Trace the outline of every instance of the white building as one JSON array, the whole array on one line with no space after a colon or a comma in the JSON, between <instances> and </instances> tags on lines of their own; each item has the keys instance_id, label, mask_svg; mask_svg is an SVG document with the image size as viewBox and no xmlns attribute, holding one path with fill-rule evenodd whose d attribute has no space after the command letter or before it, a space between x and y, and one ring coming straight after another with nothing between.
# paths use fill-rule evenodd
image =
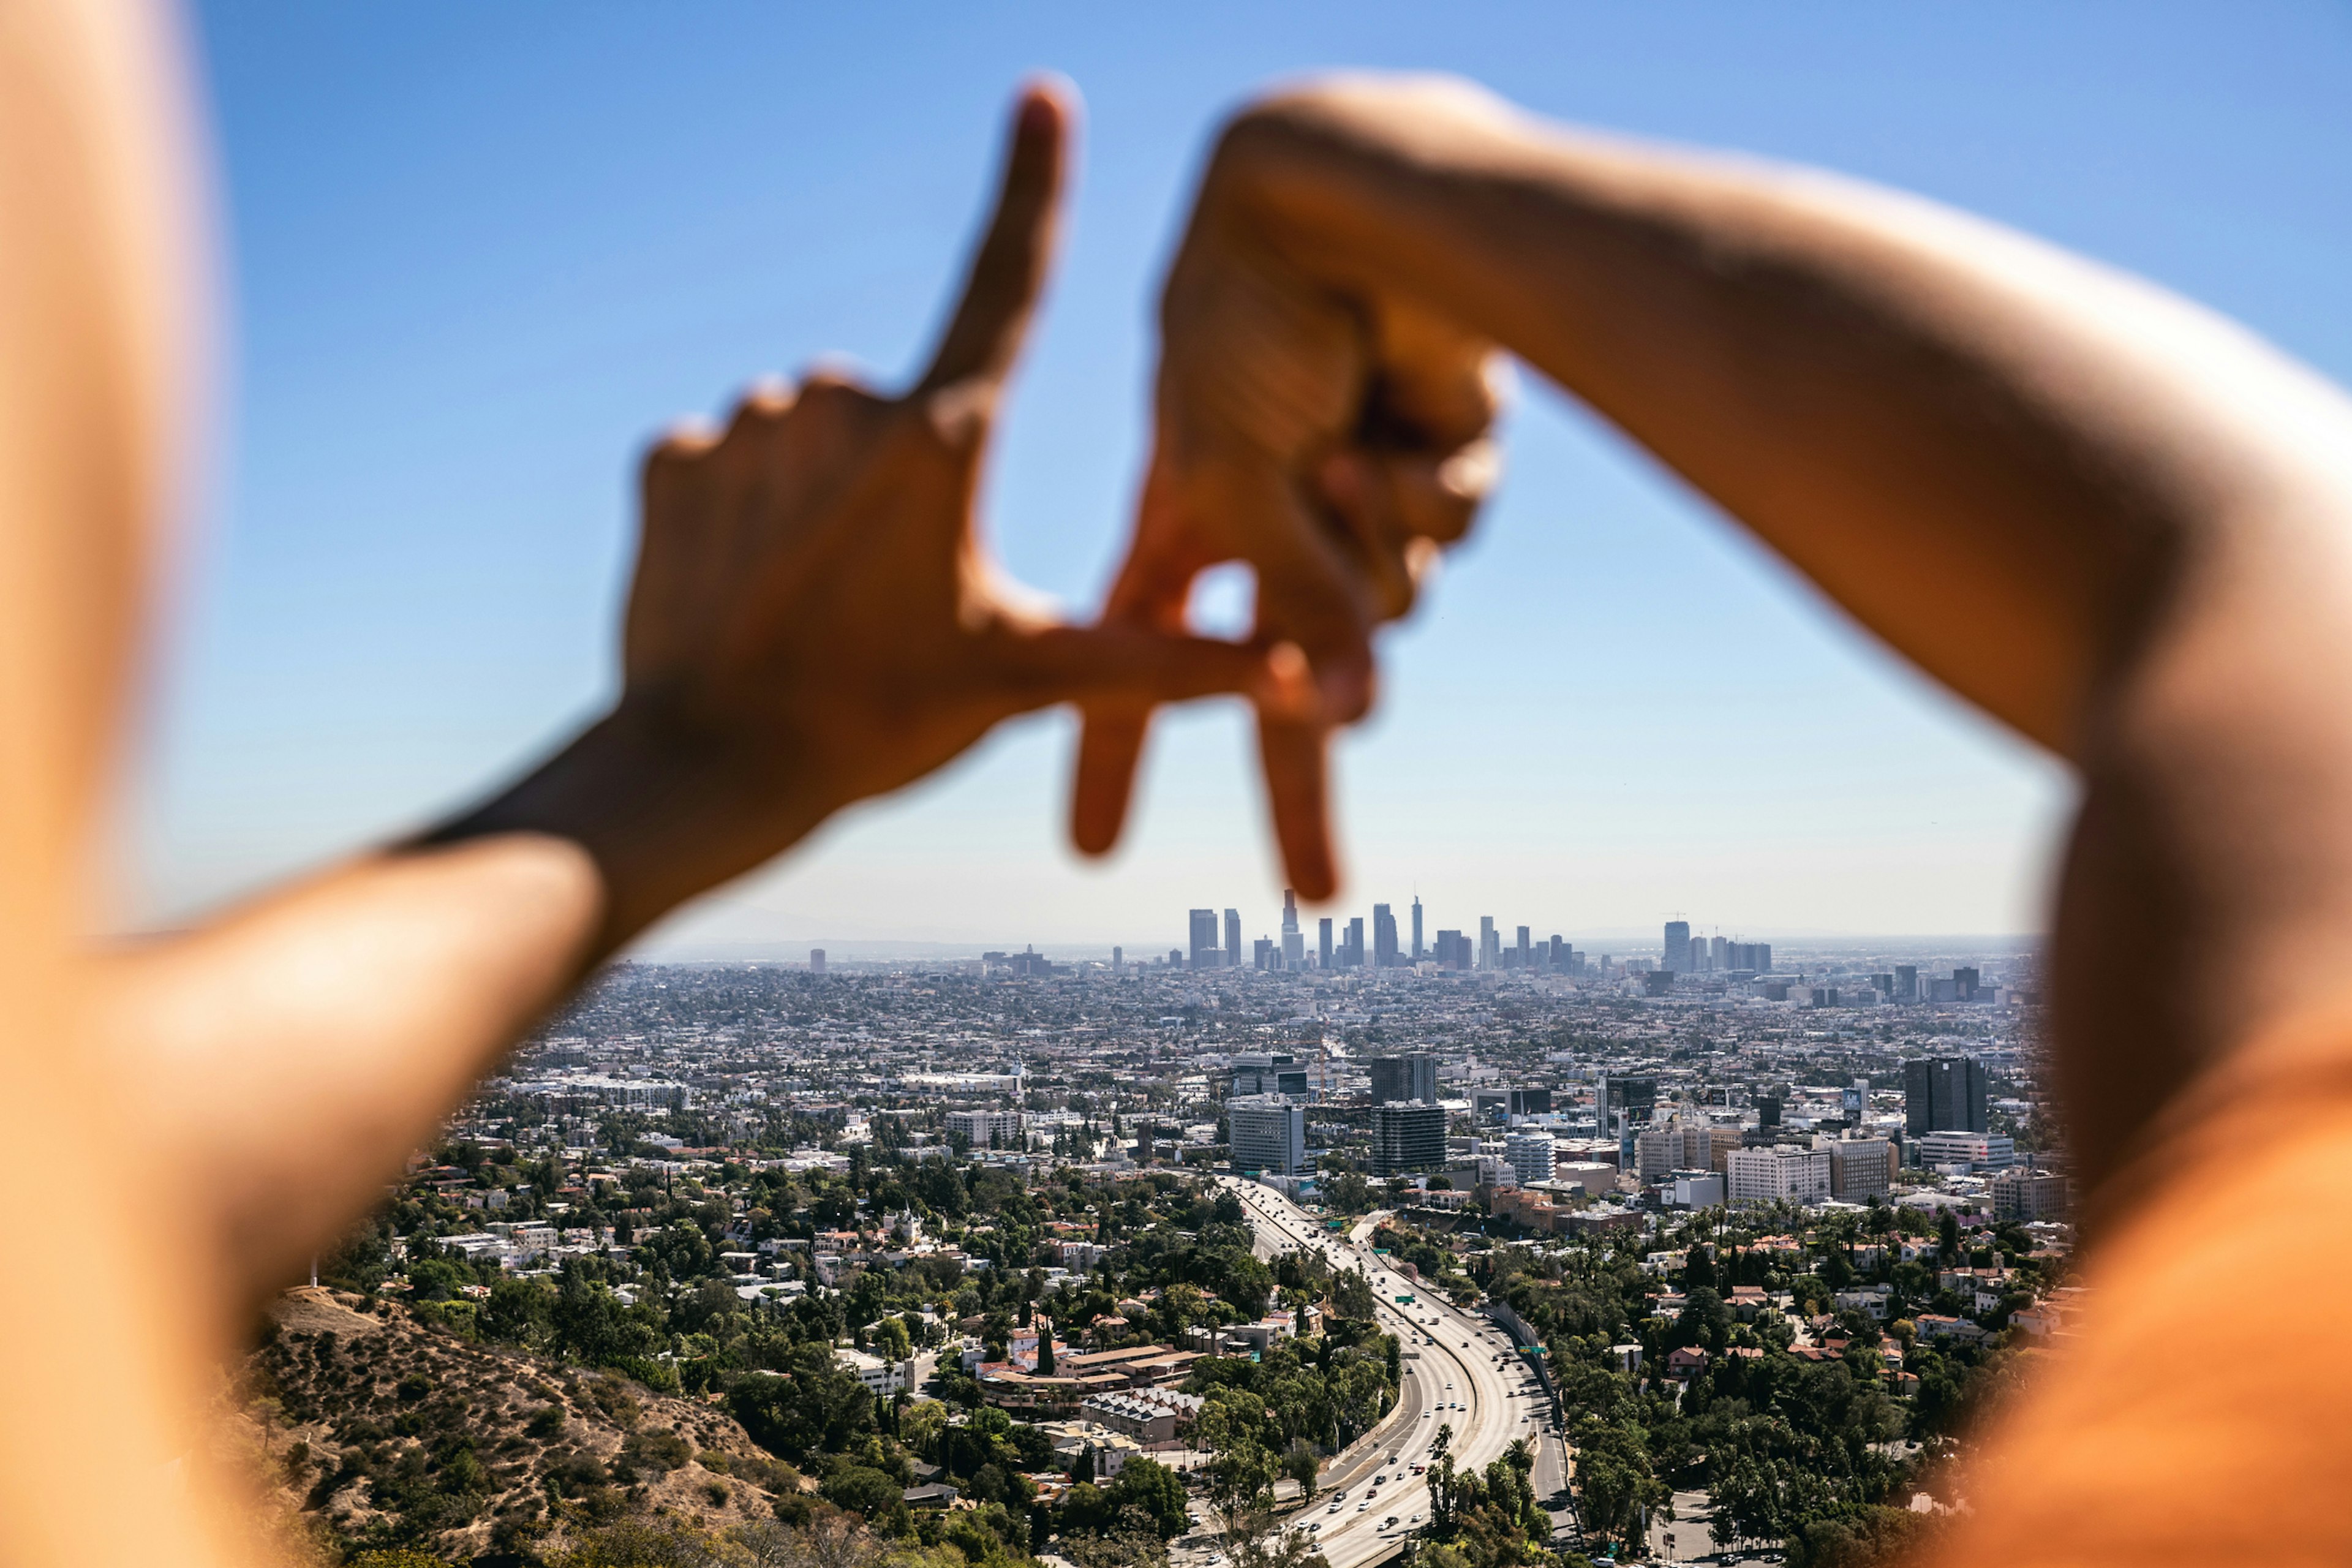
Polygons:
<instances>
[{"instance_id":1,"label":"white building","mask_svg":"<svg viewBox=\"0 0 2352 1568\"><path fill-rule=\"evenodd\" d=\"M1503 1157L1517 1175L1521 1184L1551 1179L1555 1173L1556 1145L1550 1134L1543 1132L1511 1132L1504 1141Z\"/></svg>"},{"instance_id":2,"label":"white building","mask_svg":"<svg viewBox=\"0 0 2352 1568\"><path fill-rule=\"evenodd\" d=\"M1731 1203L1789 1201L1811 1205L1829 1200L1832 1193L1831 1159L1828 1151L1778 1144L1768 1148L1744 1148L1727 1154L1728 1197Z\"/></svg>"},{"instance_id":3,"label":"white building","mask_svg":"<svg viewBox=\"0 0 2352 1568\"><path fill-rule=\"evenodd\" d=\"M1727 1202L1727 1178L1723 1173L1707 1171L1676 1171L1670 1176L1671 1191L1668 1201L1675 1207L1692 1209L1717 1206Z\"/></svg>"},{"instance_id":4,"label":"white building","mask_svg":"<svg viewBox=\"0 0 2352 1568\"><path fill-rule=\"evenodd\" d=\"M946 1130L950 1136L961 1134L971 1149L1022 1149L1024 1142L1024 1117L1020 1110L952 1110L946 1114Z\"/></svg>"},{"instance_id":5,"label":"white building","mask_svg":"<svg viewBox=\"0 0 2352 1568\"><path fill-rule=\"evenodd\" d=\"M836 1365L853 1373L870 1392L886 1396L908 1388L914 1363L910 1360L894 1362L866 1353L846 1349L835 1352Z\"/></svg>"},{"instance_id":6,"label":"white building","mask_svg":"<svg viewBox=\"0 0 2352 1568\"><path fill-rule=\"evenodd\" d=\"M1938 1170L1957 1165L1965 1167L1971 1173L2003 1168L2016 1163L2013 1141L2010 1136L1943 1130L1919 1134L1910 1140L1912 1160L1923 1169Z\"/></svg>"}]
</instances>

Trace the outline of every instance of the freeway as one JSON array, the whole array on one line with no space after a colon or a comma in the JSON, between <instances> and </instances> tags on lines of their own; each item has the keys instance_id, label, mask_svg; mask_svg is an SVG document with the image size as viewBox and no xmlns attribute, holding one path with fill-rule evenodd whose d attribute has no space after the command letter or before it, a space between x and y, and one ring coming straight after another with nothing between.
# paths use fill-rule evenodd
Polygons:
<instances>
[{"instance_id":1,"label":"freeway","mask_svg":"<svg viewBox=\"0 0 2352 1568\"><path fill-rule=\"evenodd\" d=\"M1520 1361L1508 1335L1483 1317L1466 1312L1391 1268L1370 1247L1370 1226L1362 1224L1344 1237L1331 1232L1274 1190L1240 1178L1219 1179L1242 1200L1261 1252L1269 1256L1303 1247L1322 1252L1336 1268L1362 1268L1376 1292L1381 1325L1402 1342L1404 1375L1398 1405L1380 1426L1328 1462L1318 1500L1288 1517L1291 1528L1312 1531L1332 1568L1366 1568L1395 1553L1406 1535L1428 1521L1427 1478L1412 1474L1412 1465L1425 1464L1439 1426L1452 1426L1451 1451L1457 1468L1483 1468L1521 1437L1538 1452L1538 1473L1564 1477L1564 1459L1539 1386Z\"/></svg>"}]
</instances>

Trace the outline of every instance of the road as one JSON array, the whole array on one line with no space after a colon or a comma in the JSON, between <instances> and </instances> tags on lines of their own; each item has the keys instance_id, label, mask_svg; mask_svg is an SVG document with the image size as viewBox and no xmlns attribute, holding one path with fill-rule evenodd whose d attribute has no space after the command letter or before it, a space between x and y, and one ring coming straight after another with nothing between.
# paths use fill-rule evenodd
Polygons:
<instances>
[{"instance_id":1,"label":"road","mask_svg":"<svg viewBox=\"0 0 2352 1568\"><path fill-rule=\"evenodd\" d=\"M1402 1387L1397 1407L1378 1427L1328 1462L1318 1500L1286 1518L1293 1528L1320 1527L1313 1533L1332 1568L1364 1568L1394 1553L1405 1535L1427 1521L1430 1502L1426 1479L1412 1474L1412 1465L1427 1463L1431 1444L1442 1424L1454 1429L1450 1448L1457 1468L1484 1468L1520 1437L1537 1448L1538 1494L1549 1478L1564 1485L1565 1466L1540 1386L1524 1366L1508 1334L1485 1318L1458 1309L1393 1269L1370 1247L1370 1224L1359 1225L1343 1238L1276 1193L1253 1182L1228 1177L1219 1179L1244 1202L1262 1257L1307 1247L1323 1252L1336 1268L1362 1268L1377 1293L1381 1326L1399 1336L1404 1351Z\"/></svg>"}]
</instances>

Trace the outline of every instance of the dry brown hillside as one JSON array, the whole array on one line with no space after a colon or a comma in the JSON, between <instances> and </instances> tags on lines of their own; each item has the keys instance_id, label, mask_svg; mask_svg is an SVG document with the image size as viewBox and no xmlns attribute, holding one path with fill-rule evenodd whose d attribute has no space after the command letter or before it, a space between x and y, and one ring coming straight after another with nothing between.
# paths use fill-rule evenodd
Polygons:
<instances>
[{"instance_id":1,"label":"dry brown hillside","mask_svg":"<svg viewBox=\"0 0 2352 1568\"><path fill-rule=\"evenodd\" d=\"M556 1367L519 1352L468 1343L386 1301L362 1311L361 1299L313 1287L290 1291L273 1307L271 1330L248 1360L248 1409L288 1509L298 1511L325 1545L419 1545L453 1562L523 1563L561 1544L568 1530L637 1514L677 1516L713 1529L772 1515L773 1495L799 1488L797 1473L768 1458L722 1408L696 1400L663 1396L614 1374Z\"/></svg>"}]
</instances>

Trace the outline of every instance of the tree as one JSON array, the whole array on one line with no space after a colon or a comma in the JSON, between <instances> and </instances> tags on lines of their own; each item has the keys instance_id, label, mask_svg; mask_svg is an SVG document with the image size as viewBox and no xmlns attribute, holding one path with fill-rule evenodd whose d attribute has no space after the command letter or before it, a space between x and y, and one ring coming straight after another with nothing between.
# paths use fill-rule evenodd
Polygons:
<instances>
[{"instance_id":1,"label":"tree","mask_svg":"<svg viewBox=\"0 0 2352 1568\"><path fill-rule=\"evenodd\" d=\"M1149 1458L1136 1458L1129 1459L1110 1487L1109 1498L1119 1509L1137 1508L1150 1519L1160 1539L1173 1539L1190 1527L1187 1495L1181 1477L1172 1469Z\"/></svg>"},{"instance_id":2,"label":"tree","mask_svg":"<svg viewBox=\"0 0 2352 1568\"><path fill-rule=\"evenodd\" d=\"M1335 1310L1342 1318L1356 1321L1370 1321L1374 1319L1377 1308L1376 1298L1369 1280L1360 1268L1338 1276L1334 1282L1332 1298Z\"/></svg>"},{"instance_id":3,"label":"tree","mask_svg":"<svg viewBox=\"0 0 2352 1568\"><path fill-rule=\"evenodd\" d=\"M1036 1320L1038 1341L1037 1373L1041 1376L1053 1376L1055 1369L1053 1321L1041 1315Z\"/></svg>"},{"instance_id":4,"label":"tree","mask_svg":"<svg viewBox=\"0 0 2352 1568\"><path fill-rule=\"evenodd\" d=\"M1244 1437L1228 1447L1219 1448L1209 1468L1208 1498L1219 1515L1239 1517L1260 1511L1270 1502L1273 1485L1278 1473L1276 1458L1253 1437Z\"/></svg>"},{"instance_id":5,"label":"tree","mask_svg":"<svg viewBox=\"0 0 2352 1568\"><path fill-rule=\"evenodd\" d=\"M1302 1500L1312 1500L1316 1494L1320 1461L1313 1447L1303 1438L1294 1438L1279 1461L1281 1473L1299 1485Z\"/></svg>"}]
</instances>

